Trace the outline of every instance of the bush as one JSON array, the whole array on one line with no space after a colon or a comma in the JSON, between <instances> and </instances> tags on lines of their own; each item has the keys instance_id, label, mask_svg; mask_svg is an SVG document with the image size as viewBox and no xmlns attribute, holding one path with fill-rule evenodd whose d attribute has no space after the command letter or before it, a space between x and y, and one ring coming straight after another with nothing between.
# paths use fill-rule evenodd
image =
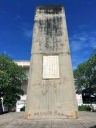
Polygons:
<instances>
[{"instance_id":1,"label":"bush","mask_svg":"<svg viewBox=\"0 0 96 128\"><path fill-rule=\"evenodd\" d=\"M78 107L78 110L81 111L91 111L91 107L88 105L82 105Z\"/></svg>"},{"instance_id":2,"label":"bush","mask_svg":"<svg viewBox=\"0 0 96 128\"><path fill-rule=\"evenodd\" d=\"M21 111L25 111L25 106L24 106L19 110Z\"/></svg>"}]
</instances>

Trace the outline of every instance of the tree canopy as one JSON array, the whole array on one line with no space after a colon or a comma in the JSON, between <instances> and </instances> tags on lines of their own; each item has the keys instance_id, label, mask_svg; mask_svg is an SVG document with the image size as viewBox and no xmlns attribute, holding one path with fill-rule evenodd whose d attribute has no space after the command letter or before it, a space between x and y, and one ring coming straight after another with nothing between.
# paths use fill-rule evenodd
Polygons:
<instances>
[{"instance_id":1,"label":"tree canopy","mask_svg":"<svg viewBox=\"0 0 96 128\"><path fill-rule=\"evenodd\" d=\"M10 59L7 55L4 54L0 55L0 98L3 97L4 103L8 108L10 108L14 106L15 106L17 100L20 99L20 95L23 95L24 92L23 91L21 88L22 84L26 79L26 75L25 75L23 70L21 66L20 68L11 58Z\"/></svg>"},{"instance_id":2,"label":"tree canopy","mask_svg":"<svg viewBox=\"0 0 96 128\"><path fill-rule=\"evenodd\" d=\"M80 64L76 67L78 68L74 70L74 75L75 81L76 89L78 93L85 92L89 93L91 96L91 94L94 95L96 94L96 54L95 53L91 55L89 59L85 62L81 64Z\"/></svg>"}]
</instances>

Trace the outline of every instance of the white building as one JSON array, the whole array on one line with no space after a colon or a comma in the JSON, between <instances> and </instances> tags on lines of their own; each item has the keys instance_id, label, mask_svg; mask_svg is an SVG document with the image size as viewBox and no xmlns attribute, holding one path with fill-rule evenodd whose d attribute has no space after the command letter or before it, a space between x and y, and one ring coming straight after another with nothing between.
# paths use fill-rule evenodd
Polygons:
<instances>
[{"instance_id":1,"label":"white building","mask_svg":"<svg viewBox=\"0 0 96 128\"><path fill-rule=\"evenodd\" d=\"M26 105L26 103L27 91L28 81L25 81L22 86L23 92L24 90L24 94L25 95L21 96L21 99L17 101L16 106L16 112L20 112L20 109L24 106ZM14 62L18 64L16 65L23 67L24 71L27 76L28 77L30 65L30 62L28 61L18 61Z\"/></svg>"}]
</instances>

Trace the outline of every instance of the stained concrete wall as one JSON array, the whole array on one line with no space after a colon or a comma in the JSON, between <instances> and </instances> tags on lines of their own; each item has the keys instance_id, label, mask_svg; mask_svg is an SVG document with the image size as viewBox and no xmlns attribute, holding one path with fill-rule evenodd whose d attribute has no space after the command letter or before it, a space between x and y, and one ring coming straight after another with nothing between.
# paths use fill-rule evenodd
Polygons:
<instances>
[{"instance_id":1,"label":"stained concrete wall","mask_svg":"<svg viewBox=\"0 0 96 128\"><path fill-rule=\"evenodd\" d=\"M66 24L64 9L62 6L39 6L41 7L37 7L36 11L34 27L33 35L33 39L32 52L30 68L29 81L27 96L26 117L31 119L38 118L76 118L79 116L78 115L75 90L74 85L72 68L70 54L68 38ZM46 56L54 55L53 56L55 55L59 57L59 78L55 79L43 79L43 56Z\"/></svg>"}]
</instances>

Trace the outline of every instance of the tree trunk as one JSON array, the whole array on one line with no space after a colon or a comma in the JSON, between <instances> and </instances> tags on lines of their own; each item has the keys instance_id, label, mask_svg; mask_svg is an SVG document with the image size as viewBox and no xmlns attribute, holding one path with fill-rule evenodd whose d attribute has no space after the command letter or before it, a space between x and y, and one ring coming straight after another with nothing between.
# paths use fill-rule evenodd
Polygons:
<instances>
[{"instance_id":1,"label":"tree trunk","mask_svg":"<svg viewBox=\"0 0 96 128\"><path fill-rule=\"evenodd\" d=\"M0 114L3 114L2 102L1 98L0 101Z\"/></svg>"}]
</instances>

